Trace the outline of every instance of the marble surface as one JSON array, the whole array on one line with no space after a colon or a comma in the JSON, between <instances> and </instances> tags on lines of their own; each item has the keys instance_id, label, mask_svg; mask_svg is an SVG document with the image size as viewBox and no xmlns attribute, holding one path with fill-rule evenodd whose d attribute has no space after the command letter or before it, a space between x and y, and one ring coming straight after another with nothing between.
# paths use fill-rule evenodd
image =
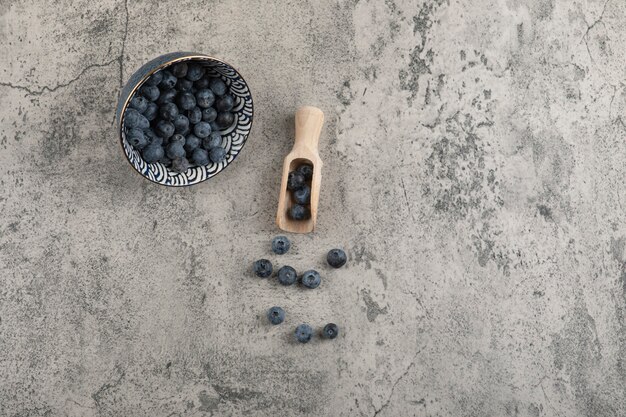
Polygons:
<instances>
[{"instance_id":1,"label":"marble surface","mask_svg":"<svg viewBox=\"0 0 626 417\"><path fill-rule=\"evenodd\" d=\"M626 416L626 165L625 2L617 0L579 1L552 0L148 1L0 1L0 400L1 416ZM134 173L121 151L113 117L120 88L140 64L164 52L195 49L233 63L247 79L255 99L255 122L248 143L234 165L207 183L181 190L154 185ZM294 109L303 104L319 106L327 114L319 152L325 162L317 232L292 237L293 251L281 257L270 254L282 159L292 146ZM262 256L297 269L319 268L324 280L319 290L287 288L251 276L251 263ZM307 322L317 329L330 321L338 323L343 334L332 342L295 343L291 332L298 323ZM324 263L325 252L332 247L345 247L350 259L346 268L331 271ZM267 308L279 304L288 312L285 325L271 327L263 317Z\"/></svg>"}]
</instances>

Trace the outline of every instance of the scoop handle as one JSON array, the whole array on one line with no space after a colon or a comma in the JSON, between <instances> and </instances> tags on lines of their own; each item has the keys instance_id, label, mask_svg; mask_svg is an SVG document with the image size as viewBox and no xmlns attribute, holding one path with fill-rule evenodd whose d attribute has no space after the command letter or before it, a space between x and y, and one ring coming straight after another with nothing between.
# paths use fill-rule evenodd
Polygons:
<instances>
[{"instance_id":1,"label":"scoop handle","mask_svg":"<svg viewBox=\"0 0 626 417\"><path fill-rule=\"evenodd\" d=\"M319 139L324 119L323 111L318 108L310 106L303 106L298 109L295 116L295 143L294 147L304 147L317 152Z\"/></svg>"}]
</instances>

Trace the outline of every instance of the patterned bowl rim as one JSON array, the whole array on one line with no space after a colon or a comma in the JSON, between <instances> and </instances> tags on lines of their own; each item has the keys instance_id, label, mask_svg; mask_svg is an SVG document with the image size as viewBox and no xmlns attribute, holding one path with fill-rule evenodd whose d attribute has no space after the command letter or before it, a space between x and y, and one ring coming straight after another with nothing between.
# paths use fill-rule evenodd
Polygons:
<instances>
[{"instance_id":1,"label":"patterned bowl rim","mask_svg":"<svg viewBox=\"0 0 626 417\"><path fill-rule=\"evenodd\" d=\"M178 62L183 61L197 60L206 61L215 61L223 64L229 67L239 76L246 86L250 101L252 114L254 107L254 100L250 89L245 79L237 69L229 63L213 56L195 53L191 53L187 55L181 55L171 59L155 67L149 71L136 83L128 94L121 109L118 122L119 144L125 159L132 168L133 172L152 183L168 187L177 188L190 187L194 185L200 184L216 176L225 170L227 166L233 163L247 142L248 133L239 151L230 162L212 176L197 182L181 184L168 184L156 181L138 171L131 161L124 148L123 125L123 116L128 106L131 99L135 93L151 75ZM254 121L254 117L250 117L250 132ZM154 61L162 56L153 58ZM169 55L168 53L161 56Z\"/></svg>"}]
</instances>

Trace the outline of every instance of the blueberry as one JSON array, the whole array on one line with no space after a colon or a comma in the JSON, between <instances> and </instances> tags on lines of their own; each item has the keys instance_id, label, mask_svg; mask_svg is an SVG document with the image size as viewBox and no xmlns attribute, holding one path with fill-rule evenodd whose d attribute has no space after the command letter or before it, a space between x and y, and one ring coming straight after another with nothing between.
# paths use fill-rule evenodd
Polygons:
<instances>
[{"instance_id":1,"label":"blueberry","mask_svg":"<svg viewBox=\"0 0 626 417\"><path fill-rule=\"evenodd\" d=\"M273 238L271 245L272 251L277 254L280 255L287 253L290 248L290 243L289 239L285 236L277 236Z\"/></svg>"},{"instance_id":2,"label":"blueberry","mask_svg":"<svg viewBox=\"0 0 626 417\"><path fill-rule=\"evenodd\" d=\"M221 135L217 132L213 132L206 138L204 138L203 142L203 146L206 150L210 150L214 148L221 147L222 141Z\"/></svg>"},{"instance_id":3,"label":"blueberry","mask_svg":"<svg viewBox=\"0 0 626 417\"><path fill-rule=\"evenodd\" d=\"M144 97L148 100L153 102L157 100L158 99L160 95L160 91L158 87L146 84L144 84L141 88L141 92Z\"/></svg>"},{"instance_id":4,"label":"blueberry","mask_svg":"<svg viewBox=\"0 0 626 417\"><path fill-rule=\"evenodd\" d=\"M218 163L225 159L226 155L226 150L220 147L216 147L211 149L209 153L210 159L213 163Z\"/></svg>"},{"instance_id":5,"label":"blueberry","mask_svg":"<svg viewBox=\"0 0 626 417\"><path fill-rule=\"evenodd\" d=\"M336 324L332 323L328 323L323 329L322 334L323 338L328 339L332 339L336 338L339 332L338 326Z\"/></svg>"},{"instance_id":6,"label":"blueberry","mask_svg":"<svg viewBox=\"0 0 626 417\"><path fill-rule=\"evenodd\" d=\"M225 95L217 100L215 106L216 110L220 112L225 112L229 111L234 107L235 103L235 102L233 97L229 95Z\"/></svg>"},{"instance_id":7,"label":"blueberry","mask_svg":"<svg viewBox=\"0 0 626 417\"><path fill-rule=\"evenodd\" d=\"M223 96L227 91L227 87L226 85L221 79L217 78L212 78L209 83L209 87L213 92L215 95L219 96Z\"/></svg>"},{"instance_id":8,"label":"blueberry","mask_svg":"<svg viewBox=\"0 0 626 417\"><path fill-rule=\"evenodd\" d=\"M299 166L297 170L299 173L303 175L306 181L310 181L312 179L313 173L313 166L308 164L304 164Z\"/></svg>"},{"instance_id":9,"label":"blueberry","mask_svg":"<svg viewBox=\"0 0 626 417\"><path fill-rule=\"evenodd\" d=\"M283 285L290 285L294 284L297 280L297 274L295 269L290 266L284 266L279 269L277 276L279 283Z\"/></svg>"},{"instance_id":10,"label":"blueberry","mask_svg":"<svg viewBox=\"0 0 626 417\"><path fill-rule=\"evenodd\" d=\"M199 64L192 63L188 65L188 70L186 76L187 79L191 81L197 81L201 79L204 75L205 73L204 67Z\"/></svg>"},{"instance_id":11,"label":"blueberry","mask_svg":"<svg viewBox=\"0 0 626 417\"><path fill-rule=\"evenodd\" d=\"M161 82L163 78L163 73L160 71L153 73L146 81L146 84L152 86L156 86L161 83Z\"/></svg>"},{"instance_id":12,"label":"blueberry","mask_svg":"<svg viewBox=\"0 0 626 417\"><path fill-rule=\"evenodd\" d=\"M189 119L184 115L179 113L173 121L174 127L175 125L175 132L180 133L184 132L189 129Z\"/></svg>"},{"instance_id":13,"label":"blueberry","mask_svg":"<svg viewBox=\"0 0 626 417\"><path fill-rule=\"evenodd\" d=\"M306 287L311 289L315 289L320 285L321 281L321 276L317 271L313 270L308 270L303 273L301 277L301 283Z\"/></svg>"},{"instance_id":14,"label":"blueberry","mask_svg":"<svg viewBox=\"0 0 626 417\"><path fill-rule=\"evenodd\" d=\"M196 136L192 134L190 134L186 136L185 143L184 147L186 151L190 152L194 150L199 147L202 141L201 139Z\"/></svg>"},{"instance_id":15,"label":"blueberry","mask_svg":"<svg viewBox=\"0 0 626 417\"><path fill-rule=\"evenodd\" d=\"M147 107L149 102L147 99L141 96L136 96L131 99L129 103L129 107L135 109L141 113L146 110Z\"/></svg>"},{"instance_id":16,"label":"blueberry","mask_svg":"<svg viewBox=\"0 0 626 417\"><path fill-rule=\"evenodd\" d=\"M171 73L175 76L179 78L182 78L186 76L188 71L188 66L186 62L178 62L171 67Z\"/></svg>"},{"instance_id":17,"label":"blueberry","mask_svg":"<svg viewBox=\"0 0 626 417\"><path fill-rule=\"evenodd\" d=\"M170 122L165 120L160 120L157 124L155 128L155 133L160 136L166 139L170 137L174 134L175 130L175 129L174 125Z\"/></svg>"},{"instance_id":18,"label":"blueberry","mask_svg":"<svg viewBox=\"0 0 626 417\"><path fill-rule=\"evenodd\" d=\"M206 122L214 122L217 117L217 111L212 107L211 107L204 109L202 112L202 120Z\"/></svg>"},{"instance_id":19,"label":"blueberry","mask_svg":"<svg viewBox=\"0 0 626 417\"><path fill-rule=\"evenodd\" d=\"M184 135L180 134L175 134L170 138L169 143L176 143L182 145L180 146L184 146L185 142L185 138Z\"/></svg>"},{"instance_id":20,"label":"blueberry","mask_svg":"<svg viewBox=\"0 0 626 417\"><path fill-rule=\"evenodd\" d=\"M167 71L163 71L163 78L160 84L158 85L163 89L173 89L177 83L177 79L171 72Z\"/></svg>"},{"instance_id":21,"label":"blueberry","mask_svg":"<svg viewBox=\"0 0 626 417\"><path fill-rule=\"evenodd\" d=\"M285 317L285 312L281 307L275 306L268 310L267 317L271 324L276 325L280 324L284 321Z\"/></svg>"},{"instance_id":22,"label":"blueberry","mask_svg":"<svg viewBox=\"0 0 626 417\"><path fill-rule=\"evenodd\" d=\"M347 260L346 254L343 250L339 249L331 249L327 255L327 261L329 265L335 268L339 268L346 264Z\"/></svg>"},{"instance_id":23,"label":"blueberry","mask_svg":"<svg viewBox=\"0 0 626 417\"><path fill-rule=\"evenodd\" d=\"M182 158L174 159L172 160L171 169L176 172L181 173L185 172L189 169L190 165L187 159L183 157Z\"/></svg>"},{"instance_id":24,"label":"blueberry","mask_svg":"<svg viewBox=\"0 0 626 417\"><path fill-rule=\"evenodd\" d=\"M209 79L206 77L201 78L201 79L194 82L194 87L199 90L210 87L209 86Z\"/></svg>"},{"instance_id":25,"label":"blueberry","mask_svg":"<svg viewBox=\"0 0 626 417\"><path fill-rule=\"evenodd\" d=\"M194 125L194 134L200 138L204 138L208 137L211 132L211 127L208 123L204 122L200 122Z\"/></svg>"},{"instance_id":26,"label":"blueberry","mask_svg":"<svg viewBox=\"0 0 626 417\"><path fill-rule=\"evenodd\" d=\"M165 89L163 90L162 90L160 95L158 99L157 98L157 103L160 105L167 103L173 102L178 92L174 89Z\"/></svg>"},{"instance_id":27,"label":"blueberry","mask_svg":"<svg viewBox=\"0 0 626 417\"><path fill-rule=\"evenodd\" d=\"M201 166L208 165L209 163L208 152L202 148L198 148L193 151L192 158L192 162L193 162L197 165Z\"/></svg>"},{"instance_id":28,"label":"blueberry","mask_svg":"<svg viewBox=\"0 0 626 417\"><path fill-rule=\"evenodd\" d=\"M189 93L190 92L187 92L180 94L177 99L178 104L182 110L189 110L193 109L196 105L196 100L193 94Z\"/></svg>"},{"instance_id":29,"label":"blueberry","mask_svg":"<svg viewBox=\"0 0 626 417\"><path fill-rule=\"evenodd\" d=\"M234 121L235 118L233 113L229 112L219 112L217 117L216 120L217 125L221 127L227 127L231 125Z\"/></svg>"},{"instance_id":30,"label":"blueberry","mask_svg":"<svg viewBox=\"0 0 626 417\"><path fill-rule=\"evenodd\" d=\"M301 343L306 343L310 341L312 337L313 333L313 330L310 325L306 324L301 324L296 327L295 332L295 336L297 340Z\"/></svg>"},{"instance_id":31,"label":"blueberry","mask_svg":"<svg viewBox=\"0 0 626 417\"><path fill-rule=\"evenodd\" d=\"M140 113L136 110L132 108L129 108L125 111L123 120L125 128L134 128L139 127L140 122L139 121L140 117L145 117Z\"/></svg>"},{"instance_id":32,"label":"blueberry","mask_svg":"<svg viewBox=\"0 0 626 417\"><path fill-rule=\"evenodd\" d=\"M126 135L127 141L134 147L139 150L144 148L148 144L148 140L145 137L143 131L136 128L131 128L133 129L129 129Z\"/></svg>"},{"instance_id":33,"label":"blueberry","mask_svg":"<svg viewBox=\"0 0 626 417\"><path fill-rule=\"evenodd\" d=\"M273 268L272 264L269 260L265 259L260 259L254 262L253 267L254 272L258 277L263 278L267 278L272 274Z\"/></svg>"},{"instance_id":34,"label":"blueberry","mask_svg":"<svg viewBox=\"0 0 626 417\"><path fill-rule=\"evenodd\" d=\"M150 145L143 149L142 156L146 163L153 163L159 161L164 155L164 151L162 146L158 145Z\"/></svg>"},{"instance_id":35,"label":"blueberry","mask_svg":"<svg viewBox=\"0 0 626 417\"><path fill-rule=\"evenodd\" d=\"M179 110L175 103L165 103L160 107L159 112L160 115L163 120L172 121L178 116L179 112Z\"/></svg>"},{"instance_id":36,"label":"blueberry","mask_svg":"<svg viewBox=\"0 0 626 417\"><path fill-rule=\"evenodd\" d=\"M193 88L193 82L183 78L184 79L179 79L177 83L176 88L179 92L191 92Z\"/></svg>"},{"instance_id":37,"label":"blueberry","mask_svg":"<svg viewBox=\"0 0 626 417\"><path fill-rule=\"evenodd\" d=\"M177 142L172 142L174 143L169 143L166 148L166 155L171 159L176 159L184 157L186 154L183 143Z\"/></svg>"},{"instance_id":38,"label":"blueberry","mask_svg":"<svg viewBox=\"0 0 626 417\"><path fill-rule=\"evenodd\" d=\"M143 112L144 118L145 116L148 121L152 121L155 120L158 114L158 110L159 110L158 106L156 103L150 102L147 107L145 111Z\"/></svg>"},{"instance_id":39,"label":"blueberry","mask_svg":"<svg viewBox=\"0 0 626 417\"><path fill-rule=\"evenodd\" d=\"M214 120L213 122L209 122L209 123L211 127L212 131L219 131L220 129L220 128Z\"/></svg>"},{"instance_id":40,"label":"blueberry","mask_svg":"<svg viewBox=\"0 0 626 417\"><path fill-rule=\"evenodd\" d=\"M199 107L204 108L208 108L212 106L215 101L215 96L211 90L206 88L197 91L195 96Z\"/></svg>"},{"instance_id":41,"label":"blueberry","mask_svg":"<svg viewBox=\"0 0 626 417\"><path fill-rule=\"evenodd\" d=\"M294 191L293 192L293 198L296 203L302 205L306 205L310 203L311 190L309 186L305 184L301 188Z\"/></svg>"},{"instance_id":42,"label":"blueberry","mask_svg":"<svg viewBox=\"0 0 626 417\"><path fill-rule=\"evenodd\" d=\"M303 187L306 183L305 179L303 175L297 171L291 171L288 175L287 188L292 191L297 190Z\"/></svg>"},{"instance_id":43,"label":"blueberry","mask_svg":"<svg viewBox=\"0 0 626 417\"><path fill-rule=\"evenodd\" d=\"M148 145L162 145L163 143L163 138L159 136L155 133L153 129L145 129L143 133L148 142Z\"/></svg>"},{"instance_id":44,"label":"blueberry","mask_svg":"<svg viewBox=\"0 0 626 417\"><path fill-rule=\"evenodd\" d=\"M172 163L172 160L168 158L168 157L164 155L164 156L158 161L167 167L170 167Z\"/></svg>"},{"instance_id":45,"label":"blueberry","mask_svg":"<svg viewBox=\"0 0 626 417\"><path fill-rule=\"evenodd\" d=\"M293 204L289 211L289 216L294 220L304 220L309 218L310 216L310 212L307 208L303 206L298 204Z\"/></svg>"},{"instance_id":46,"label":"blueberry","mask_svg":"<svg viewBox=\"0 0 626 417\"><path fill-rule=\"evenodd\" d=\"M191 124L195 124L199 123L202 119L202 111L199 107L195 107L192 109L187 111L187 116Z\"/></svg>"}]
</instances>

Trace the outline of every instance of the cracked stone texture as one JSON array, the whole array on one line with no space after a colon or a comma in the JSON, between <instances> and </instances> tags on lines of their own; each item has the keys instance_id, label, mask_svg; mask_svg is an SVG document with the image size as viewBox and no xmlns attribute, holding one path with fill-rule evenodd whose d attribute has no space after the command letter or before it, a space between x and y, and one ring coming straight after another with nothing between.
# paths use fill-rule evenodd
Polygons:
<instances>
[{"instance_id":1,"label":"cracked stone texture","mask_svg":"<svg viewBox=\"0 0 626 417\"><path fill-rule=\"evenodd\" d=\"M626 227L624 220L626 162L625 5L623 1L510 0L192 1L0 1L0 326L0 415L7 416L626 416ZM177 49L201 51L230 61L244 74L255 96L255 122L247 145L233 166L207 183L183 190L154 185L134 174L122 155L114 125L114 110L120 87L145 60ZM319 105L327 115L320 146L324 166L318 227L313 235L292 236L293 250L280 258L269 253L283 157L292 146L294 110L301 104ZM250 276L250 264L260 256L301 270L318 267L325 280L317 291L288 288ZM333 342L293 343L292 330L301 321L320 329L329 320L338 323L343 333ZM350 259L345 269L331 270L323 262L330 247L345 247ZM286 324L270 327L263 316L272 304L287 309Z\"/></svg>"}]
</instances>

